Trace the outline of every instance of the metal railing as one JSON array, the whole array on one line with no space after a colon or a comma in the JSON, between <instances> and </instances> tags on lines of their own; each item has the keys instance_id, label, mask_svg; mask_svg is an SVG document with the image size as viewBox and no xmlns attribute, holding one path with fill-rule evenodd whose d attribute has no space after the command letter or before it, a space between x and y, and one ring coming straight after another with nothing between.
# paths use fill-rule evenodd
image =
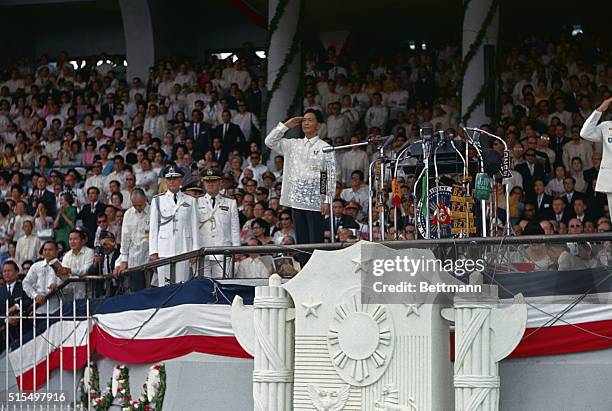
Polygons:
<instances>
[{"instance_id":1,"label":"metal railing","mask_svg":"<svg viewBox=\"0 0 612 411\"><path fill-rule=\"evenodd\" d=\"M90 298L84 300L84 310L77 308L77 299L64 299L63 292L70 284L108 281L107 277L99 276L69 277L48 294L45 303L39 305L34 300L32 305L26 307L19 305L18 312L9 315L9 300L5 300L5 316L1 316L0 336L4 350L4 357L1 363L4 367L4 390L0 392L0 411L79 410L94 409L88 396L85 404L82 401L80 383L83 372L77 360L77 347L86 346L87 362L92 357L89 334L92 328L92 317L90 313ZM58 309L50 313L50 302L55 298L58 302ZM59 373L54 372L54 368L59 369ZM52 364L59 358L56 366ZM55 377L52 382L52 372Z\"/></svg>"},{"instance_id":2,"label":"metal railing","mask_svg":"<svg viewBox=\"0 0 612 411\"><path fill-rule=\"evenodd\" d=\"M263 255L269 254L300 253L310 254L316 250L332 251L342 249L351 246L354 242L349 243L343 242L325 243L286 246L284 245L244 246L228 247L207 247L170 257L163 258L138 266L128 268L122 275L134 274L140 272L149 273L160 267L170 265L170 282L175 283L175 272L176 264L185 261L194 259L197 261L195 271L196 276L200 271L201 260L207 256L220 255L224 256L223 262L224 266L224 278L234 278L234 267L235 259L230 257L238 255L258 254ZM393 249L423 248L430 249L454 247L459 248L480 247L521 246L532 244L570 243L594 242L599 243L612 240L612 232L604 233L556 235L552 236L543 235L523 236L463 238L458 239L414 240L380 241L379 243Z\"/></svg>"}]
</instances>

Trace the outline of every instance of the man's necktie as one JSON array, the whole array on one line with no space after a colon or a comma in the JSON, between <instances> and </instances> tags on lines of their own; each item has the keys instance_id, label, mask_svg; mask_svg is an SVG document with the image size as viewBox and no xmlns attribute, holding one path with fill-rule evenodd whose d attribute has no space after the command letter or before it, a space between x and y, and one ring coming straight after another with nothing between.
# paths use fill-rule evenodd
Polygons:
<instances>
[{"instance_id":1,"label":"man's necktie","mask_svg":"<svg viewBox=\"0 0 612 411\"><path fill-rule=\"evenodd\" d=\"M211 197L211 201L212 207L213 208L215 207L216 201L215 197Z\"/></svg>"},{"instance_id":2,"label":"man's necktie","mask_svg":"<svg viewBox=\"0 0 612 411\"><path fill-rule=\"evenodd\" d=\"M223 132L223 136L224 138L227 132L228 124L224 124Z\"/></svg>"},{"instance_id":3,"label":"man's necktie","mask_svg":"<svg viewBox=\"0 0 612 411\"><path fill-rule=\"evenodd\" d=\"M174 193L174 202L176 205L178 201L177 194L178 193Z\"/></svg>"},{"instance_id":4,"label":"man's necktie","mask_svg":"<svg viewBox=\"0 0 612 411\"><path fill-rule=\"evenodd\" d=\"M110 255L106 255L106 262L107 270L106 274L110 274L111 272L111 268Z\"/></svg>"}]
</instances>

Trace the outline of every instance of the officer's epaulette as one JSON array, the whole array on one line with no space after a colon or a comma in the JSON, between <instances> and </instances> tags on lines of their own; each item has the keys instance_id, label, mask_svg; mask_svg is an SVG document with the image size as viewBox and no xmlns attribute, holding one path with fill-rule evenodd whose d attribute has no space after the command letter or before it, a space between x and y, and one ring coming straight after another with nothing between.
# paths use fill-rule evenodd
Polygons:
<instances>
[{"instance_id":1,"label":"officer's epaulette","mask_svg":"<svg viewBox=\"0 0 612 411\"><path fill-rule=\"evenodd\" d=\"M163 193L159 193L153 196L153 198L161 196L165 194L165 192Z\"/></svg>"},{"instance_id":2,"label":"officer's epaulette","mask_svg":"<svg viewBox=\"0 0 612 411\"><path fill-rule=\"evenodd\" d=\"M230 199L234 199L234 198L225 194L221 194L221 198L222 197Z\"/></svg>"}]
</instances>

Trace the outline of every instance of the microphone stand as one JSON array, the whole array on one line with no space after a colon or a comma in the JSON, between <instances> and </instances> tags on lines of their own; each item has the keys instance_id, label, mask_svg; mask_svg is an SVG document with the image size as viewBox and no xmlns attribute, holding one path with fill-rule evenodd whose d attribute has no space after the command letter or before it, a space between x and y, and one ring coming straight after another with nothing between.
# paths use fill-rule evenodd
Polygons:
<instances>
[{"instance_id":1,"label":"microphone stand","mask_svg":"<svg viewBox=\"0 0 612 411\"><path fill-rule=\"evenodd\" d=\"M421 138L422 146L424 168L421 172L418 179L414 181L415 183L413 191L413 196L416 201L416 192L418 183L423 177L425 175L423 184L427 184L425 189L426 191L426 197L422 202L421 206L425 208L425 218L426 228L425 239L430 239L430 232L429 209L428 196L429 192L428 188L429 170L429 157L431 153L431 140ZM418 220L418 208L415 203L415 227Z\"/></svg>"},{"instance_id":2,"label":"microphone stand","mask_svg":"<svg viewBox=\"0 0 612 411\"><path fill-rule=\"evenodd\" d=\"M465 158L460 151L456 146L453 139L450 139L450 143L452 147L461 159L463 164L463 171L464 177L462 183L464 190L468 191L467 185L468 186L466 177L467 173L467 163ZM461 230L459 234L460 238L469 237L469 204L467 195L465 199L466 201L466 210L465 231Z\"/></svg>"},{"instance_id":3,"label":"microphone stand","mask_svg":"<svg viewBox=\"0 0 612 411\"><path fill-rule=\"evenodd\" d=\"M333 244L335 241L335 229L334 225L333 204L334 197L335 191L335 186L333 189L334 191L328 190L327 195L329 206L328 215L330 222L330 240ZM333 147L335 146L326 147L321 150L325 153L334 152L338 150L348 149L349 148L362 146L370 144L370 140L359 143L339 146ZM329 165L326 163L326 171L328 169Z\"/></svg>"},{"instance_id":4,"label":"microphone stand","mask_svg":"<svg viewBox=\"0 0 612 411\"><path fill-rule=\"evenodd\" d=\"M431 153L431 141L423 141L423 155L425 167L425 174L424 179L426 186L426 197L424 202L426 202L425 206L426 222L426 239L430 239L430 218L429 195L429 157Z\"/></svg>"},{"instance_id":5,"label":"microphone stand","mask_svg":"<svg viewBox=\"0 0 612 411\"><path fill-rule=\"evenodd\" d=\"M434 167L436 190L436 209L438 213L437 224L438 239L442 238L441 237L440 208L439 183L439 177L437 159L437 154L438 150L445 142L445 134L444 130L439 130L433 135L438 134L439 138L438 142L435 147L434 152Z\"/></svg>"},{"instance_id":6,"label":"microphone stand","mask_svg":"<svg viewBox=\"0 0 612 411\"><path fill-rule=\"evenodd\" d=\"M408 142L404 144L405 145L399 148L398 154L395 159L395 165L393 174L393 178L397 178L397 173L400 162L405 153L409 150L411 145L421 142L422 144L422 140L418 140L413 143ZM394 217L395 239L398 240L397 221L398 215L396 207L394 213Z\"/></svg>"},{"instance_id":7,"label":"microphone stand","mask_svg":"<svg viewBox=\"0 0 612 411\"><path fill-rule=\"evenodd\" d=\"M369 165L368 173L369 177L368 179L369 197L369 208L368 212L369 232L369 241L374 241L373 238L373 195L372 197L373 191L373 184L372 182L374 178L373 173L373 166L375 165L375 161L371 161Z\"/></svg>"},{"instance_id":8,"label":"microphone stand","mask_svg":"<svg viewBox=\"0 0 612 411\"><path fill-rule=\"evenodd\" d=\"M505 189L506 216L506 235L510 236L511 232L510 215L510 209L509 204L510 200L509 183L509 177L504 176L502 172L502 183ZM483 130L476 128L467 128L470 130L477 131L493 138L501 142L504 146L505 152L509 153L509 149L505 140L498 136ZM508 171L509 169L509 163L508 166Z\"/></svg>"},{"instance_id":9,"label":"microphone stand","mask_svg":"<svg viewBox=\"0 0 612 411\"><path fill-rule=\"evenodd\" d=\"M384 214L385 210L384 197L384 181L385 163L389 161L389 159L385 157L384 152L385 148L391 144L395 140L395 136L391 134L383 143L378 146L379 154L379 158L371 162L369 168L369 192L370 196L369 209L369 219L370 241L374 241L373 236L373 212L372 195L373 191L372 174L373 166L375 166L378 160L380 163L379 168L380 175L380 179L377 190L377 194L379 197L379 202L383 210L378 212L379 218L379 223L381 235L381 241L384 241L385 227L385 218Z\"/></svg>"},{"instance_id":10,"label":"microphone stand","mask_svg":"<svg viewBox=\"0 0 612 411\"><path fill-rule=\"evenodd\" d=\"M484 173L484 162L480 146L480 142L475 140L470 136L467 128L463 127L464 131L466 135L466 150L467 152L468 140L476 150L479 158L480 170L481 173ZM481 215L482 233L482 237L487 237L487 228L486 205L486 200L481 200Z\"/></svg>"}]
</instances>

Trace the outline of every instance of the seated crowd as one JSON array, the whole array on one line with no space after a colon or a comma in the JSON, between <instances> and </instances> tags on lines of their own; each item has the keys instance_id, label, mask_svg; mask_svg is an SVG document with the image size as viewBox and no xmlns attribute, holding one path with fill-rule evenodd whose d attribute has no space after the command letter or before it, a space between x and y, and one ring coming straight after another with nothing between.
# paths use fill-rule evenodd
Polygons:
<instances>
[{"instance_id":1,"label":"seated crowd","mask_svg":"<svg viewBox=\"0 0 612 411\"><path fill-rule=\"evenodd\" d=\"M83 247L119 247L124 212L131 207L132 192L140 187L149 199L166 189L160 172L170 163L182 168L188 181L200 181L202 170L215 167L223 171L222 193L238 201L242 244L296 244L290 212L279 203L283 166L283 156L268 158L262 143L266 130L260 120L267 96L264 61L249 51L240 51L235 59L220 60L211 55L202 63L176 57L157 62L147 79L127 79L122 59L111 60L107 55L95 56L74 66L65 52L52 61L43 55L35 66L24 60L0 66L0 262L15 260L23 275L41 255L41 245L48 240L56 240L60 256L80 240ZM588 60L580 42L563 38L548 40L529 37L507 50L500 72L501 95L498 122L479 126L505 139L512 153L510 209L505 211L505 192L501 184L497 190L499 214L510 213L514 235L522 235L527 225L536 222L546 234L611 231L610 216L605 196L594 192L603 147L580 138L579 130L594 108L612 94L612 60L604 51ZM421 124L430 123L458 139L462 139L457 93L460 59L459 48L447 46L425 51L404 50L370 59L352 55L340 56L331 48L326 55L306 52L303 108L320 110L326 118L318 136L334 145L363 142L368 138L376 141L392 134L397 138L389 149L390 156L406 142L418 140ZM344 243L369 238L368 215L368 165L377 153L371 146L337 152L337 188L332 206L336 238ZM413 239L415 235L413 186L415 175L400 175L401 202L396 229L390 195L385 205L388 239ZM381 240L377 217L373 228L374 240ZM236 264L239 274L254 263ZM293 275L299 267L284 267ZM492 144L494 150L504 150L501 144ZM265 273L276 269L267 263Z\"/></svg>"}]
</instances>

